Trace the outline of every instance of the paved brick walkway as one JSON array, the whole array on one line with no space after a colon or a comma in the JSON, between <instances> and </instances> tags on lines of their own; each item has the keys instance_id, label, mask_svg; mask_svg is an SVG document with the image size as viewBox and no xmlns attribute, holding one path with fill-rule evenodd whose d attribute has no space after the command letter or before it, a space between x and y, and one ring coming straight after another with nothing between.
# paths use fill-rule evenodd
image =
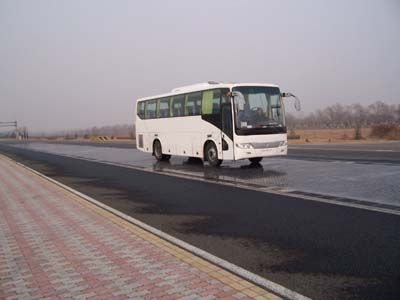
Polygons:
<instances>
[{"instance_id":1,"label":"paved brick walkway","mask_svg":"<svg viewBox=\"0 0 400 300\"><path fill-rule=\"evenodd\" d=\"M0 155L0 299L194 299L277 299L279 298L258 287L137 227L78 197L5 158Z\"/></svg>"}]
</instances>

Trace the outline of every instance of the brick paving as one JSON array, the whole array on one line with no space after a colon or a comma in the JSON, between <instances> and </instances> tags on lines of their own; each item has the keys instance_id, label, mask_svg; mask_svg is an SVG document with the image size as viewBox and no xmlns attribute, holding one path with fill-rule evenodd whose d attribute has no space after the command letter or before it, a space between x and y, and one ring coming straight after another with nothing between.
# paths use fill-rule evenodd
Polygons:
<instances>
[{"instance_id":1,"label":"brick paving","mask_svg":"<svg viewBox=\"0 0 400 300\"><path fill-rule=\"evenodd\" d=\"M72 194L0 155L0 299L186 299L279 299L278 297L218 267L175 246Z\"/></svg>"}]
</instances>

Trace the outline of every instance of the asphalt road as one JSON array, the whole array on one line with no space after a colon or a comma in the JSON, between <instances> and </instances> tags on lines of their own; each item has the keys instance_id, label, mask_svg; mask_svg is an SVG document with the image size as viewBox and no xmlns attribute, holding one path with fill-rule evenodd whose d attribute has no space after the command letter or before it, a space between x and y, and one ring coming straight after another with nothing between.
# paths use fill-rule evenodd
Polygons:
<instances>
[{"instance_id":1,"label":"asphalt road","mask_svg":"<svg viewBox=\"0 0 400 300\"><path fill-rule=\"evenodd\" d=\"M332 144L310 145L289 145L288 157L298 159L325 160L340 160L367 163L385 163L400 164L400 142L390 142L386 143L372 143L350 144Z\"/></svg>"},{"instance_id":2,"label":"asphalt road","mask_svg":"<svg viewBox=\"0 0 400 300\"><path fill-rule=\"evenodd\" d=\"M362 163L350 161L321 159L274 157L266 158L258 165L251 165L247 159L235 162L225 161L220 168L212 168L206 164L190 162L184 157L173 156L169 162L158 163L150 154L130 148L85 145L35 142L34 143L24 142L11 145L30 150L80 158L131 167L152 172L156 172L171 175L189 177L193 179L210 181L245 186L249 188L287 193L317 197L323 201L327 199L341 202L345 205L351 205L355 201L359 204L374 206L397 206L394 208L400 210L400 187L398 183L400 179L400 164L386 163Z\"/></svg>"},{"instance_id":3,"label":"asphalt road","mask_svg":"<svg viewBox=\"0 0 400 300\"><path fill-rule=\"evenodd\" d=\"M400 299L400 216L298 199L286 196L179 178L50 154L0 145L0 151L90 196L170 234L289 288L315 299Z\"/></svg>"},{"instance_id":4,"label":"asphalt road","mask_svg":"<svg viewBox=\"0 0 400 300\"><path fill-rule=\"evenodd\" d=\"M287 158L313 160L336 160L351 161L365 163L385 163L400 164L400 141L392 141L394 142L376 143L358 143L336 144L317 144L295 145L289 145ZM136 143L118 142L104 142L100 143L96 142L77 141L50 141L51 144L80 145L99 147L109 147L127 149L131 148L136 149Z\"/></svg>"}]
</instances>

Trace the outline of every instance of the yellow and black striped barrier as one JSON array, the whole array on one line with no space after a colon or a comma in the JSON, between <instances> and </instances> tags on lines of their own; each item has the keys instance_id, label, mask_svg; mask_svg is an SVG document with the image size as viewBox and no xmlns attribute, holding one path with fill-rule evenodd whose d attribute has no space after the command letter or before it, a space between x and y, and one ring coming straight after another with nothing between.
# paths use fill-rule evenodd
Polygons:
<instances>
[{"instance_id":1,"label":"yellow and black striped barrier","mask_svg":"<svg viewBox=\"0 0 400 300\"><path fill-rule=\"evenodd\" d=\"M113 140L114 139L108 136L93 136L89 139L91 139L91 141L98 142L105 142Z\"/></svg>"}]
</instances>

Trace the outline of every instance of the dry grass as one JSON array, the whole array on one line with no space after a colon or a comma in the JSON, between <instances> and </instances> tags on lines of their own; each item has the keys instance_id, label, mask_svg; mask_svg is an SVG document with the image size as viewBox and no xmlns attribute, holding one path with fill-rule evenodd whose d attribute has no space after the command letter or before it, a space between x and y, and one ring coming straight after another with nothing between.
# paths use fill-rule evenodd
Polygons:
<instances>
[{"instance_id":1,"label":"dry grass","mask_svg":"<svg viewBox=\"0 0 400 300\"><path fill-rule=\"evenodd\" d=\"M301 137L298 139L289 139L289 144L299 144L338 143L358 143L378 141L382 141L393 140L393 135L390 135L390 138L385 136L381 136L371 135L372 129L370 128L361 128L361 139L356 141L355 136L355 129L313 129L295 130L295 134ZM396 137L400 140L400 135Z\"/></svg>"},{"instance_id":2,"label":"dry grass","mask_svg":"<svg viewBox=\"0 0 400 300\"><path fill-rule=\"evenodd\" d=\"M400 127L399 127L392 125L378 125L372 127L370 136L375 138L393 140L400 140Z\"/></svg>"}]
</instances>

